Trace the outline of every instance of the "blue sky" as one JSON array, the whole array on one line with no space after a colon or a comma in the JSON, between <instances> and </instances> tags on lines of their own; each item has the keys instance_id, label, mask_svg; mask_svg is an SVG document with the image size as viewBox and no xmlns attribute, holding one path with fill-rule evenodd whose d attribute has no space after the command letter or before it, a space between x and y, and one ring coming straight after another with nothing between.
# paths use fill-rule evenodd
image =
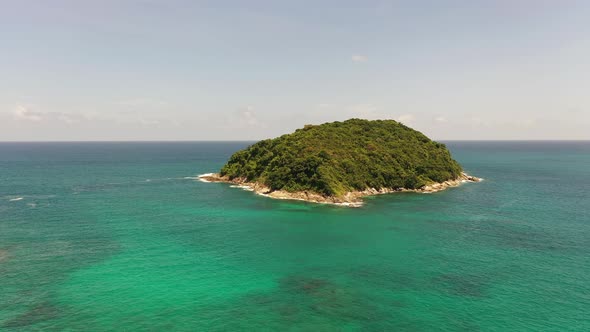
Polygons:
<instances>
[{"instance_id":1,"label":"blue sky","mask_svg":"<svg viewBox=\"0 0 590 332\"><path fill-rule=\"evenodd\" d=\"M0 0L0 141L87 140L250 140L278 136L307 124L354 118L397 119L437 139L590 139L590 1L292 1L58 1Z\"/></svg>"}]
</instances>

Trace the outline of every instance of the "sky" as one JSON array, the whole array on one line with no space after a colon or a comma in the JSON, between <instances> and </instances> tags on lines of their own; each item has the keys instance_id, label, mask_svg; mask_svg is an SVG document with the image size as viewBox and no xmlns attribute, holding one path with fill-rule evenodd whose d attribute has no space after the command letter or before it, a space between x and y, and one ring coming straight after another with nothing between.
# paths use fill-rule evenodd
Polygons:
<instances>
[{"instance_id":1,"label":"sky","mask_svg":"<svg viewBox=\"0 0 590 332\"><path fill-rule=\"evenodd\" d=\"M0 0L0 141L221 140L256 140L283 135L306 125L357 118L398 120L436 140L531 140L590 139L590 1L499 0L495 1L273 1L73 0Z\"/></svg>"}]
</instances>

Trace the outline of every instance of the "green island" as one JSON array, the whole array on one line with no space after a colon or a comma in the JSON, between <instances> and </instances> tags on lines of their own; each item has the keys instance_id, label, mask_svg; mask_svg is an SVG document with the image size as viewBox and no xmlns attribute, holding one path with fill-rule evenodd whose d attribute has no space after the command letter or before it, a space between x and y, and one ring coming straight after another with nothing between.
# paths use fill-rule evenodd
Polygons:
<instances>
[{"instance_id":1,"label":"green island","mask_svg":"<svg viewBox=\"0 0 590 332\"><path fill-rule=\"evenodd\" d=\"M320 203L329 203L356 206L361 205L363 196L407 191L422 192L434 192L458 185L464 182L475 182L481 179L463 173L462 167L453 158L444 144L433 141L420 132L394 120L375 120L351 119L346 121L326 123L319 125L307 125L303 128L277 138L263 140L233 154L219 172L201 175L200 180L207 182L227 182L274 198L303 200Z\"/></svg>"}]
</instances>

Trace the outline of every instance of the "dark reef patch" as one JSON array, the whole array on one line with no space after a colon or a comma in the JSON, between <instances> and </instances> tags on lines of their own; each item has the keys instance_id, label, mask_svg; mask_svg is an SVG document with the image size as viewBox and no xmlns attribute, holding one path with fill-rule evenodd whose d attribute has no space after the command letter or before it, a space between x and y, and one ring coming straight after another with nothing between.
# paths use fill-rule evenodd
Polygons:
<instances>
[{"instance_id":1,"label":"dark reef patch","mask_svg":"<svg viewBox=\"0 0 590 332\"><path fill-rule=\"evenodd\" d=\"M372 319L376 319L379 314L378 311L365 296L359 294L353 289L348 287L344 287L326 279L321 278L293 275L281 279L279 283L279 291L285 294L289 297L298 298L303 310L307 311L311 310L316 315L331 317L349 321L367 321Z\"/></svg>"},{"instance_id":2,"label":"dark reef patch","mask_svg":"<svg viewBox=\"0 0 590 332\"><path fill-rule=\"evenodd\" d=\"M6 249L0 249L0 263L7 261L9 258L9 251Z\"/></svg>"},{"instance_id":3,"label":"dark reef patch","mask_svg":"<svg viewBox=\"0 0 590 332\"><path fill-rule=\"evenodd\" d=\"M312 295L317 292L321 291L322 289L333 288L334 286L328 281L324 279L308 277L296 276L289 276L280 280L280 287L285 290L290 292L311 294Z\"/></svg>"},{"instance_id":4,"label":"dark reef patch","mask_svg":"<svg viewBox=\"0 0 590 332\"><path fill-rule=\"evenodd\" d=\"M56 306L48 302L42 302L35 305L28 310L22 314L14 318L9 320L2 324L2 328L21 328L25 327L42 322L57 318L59 315L59 311Z\"/></svg>"},{"instance_id":5,"label":"dark reef patch","mask_svg":"<svg viewBox=\"0 0 590 332\"><path fill-rule=\"evenodd\" d=\"M231 322L224 322L223 330L237 330L267 328L283 329L287 327L298 326L307 326L311 330L321 330L338 322L348 324L362 328L367 327L376 322L385 322L392 314L390 307L387 313L380 307L375 306L369 295L361 292L356 288L341 284L331 279L318 276L307 276L300 274L286 276L277 280L277 287L271 291L250 294L237 301L215 308L208 308L212 314L217 315L221 312L230 313L234 317L248 317L246 326L238 320ZM263 321L256 318L265 317Z\"/></svg>"},{"instance_id":6,"label":"dark reef patch","mask_svg":"<svg viewBox=\"0 0 590 332\"><path fill-rule=\"evenodd\" d=\"M463 274L456 274L450 273L440 275L432 279L433 283L441 286L451 294L460 296L481 298L486 296L485 287L486 289L486 283L483 277L479 276ZM441 288L437 286L436 288Z\"/></svg>"}]
</instances>

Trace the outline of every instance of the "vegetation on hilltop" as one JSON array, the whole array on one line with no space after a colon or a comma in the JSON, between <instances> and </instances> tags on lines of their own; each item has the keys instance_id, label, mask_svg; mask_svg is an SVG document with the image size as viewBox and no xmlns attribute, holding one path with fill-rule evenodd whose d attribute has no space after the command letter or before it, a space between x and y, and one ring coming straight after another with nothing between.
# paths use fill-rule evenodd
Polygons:
<instances>
[{"instance_id":1,"label":"vegetation on hilltop","mask_svg":"<svg viewBox=\"0 0 590 332\"><path fill-rule=\"evenodd\" d=\"M360 191L370 188L398 188L417 189L434 182L441 182L457 178L462 171L461 167L451 156L445 145L431 140L421 133L393 120L374 120L351 119L343 122L335 122L318 125L306 125L303 129L272 139L263 140L233 154L221 170L220 175L235 179L264 184L273 190L298 191L310 191L329 196L340 196L351 191Z\"/></svg>"}]
</instances>

